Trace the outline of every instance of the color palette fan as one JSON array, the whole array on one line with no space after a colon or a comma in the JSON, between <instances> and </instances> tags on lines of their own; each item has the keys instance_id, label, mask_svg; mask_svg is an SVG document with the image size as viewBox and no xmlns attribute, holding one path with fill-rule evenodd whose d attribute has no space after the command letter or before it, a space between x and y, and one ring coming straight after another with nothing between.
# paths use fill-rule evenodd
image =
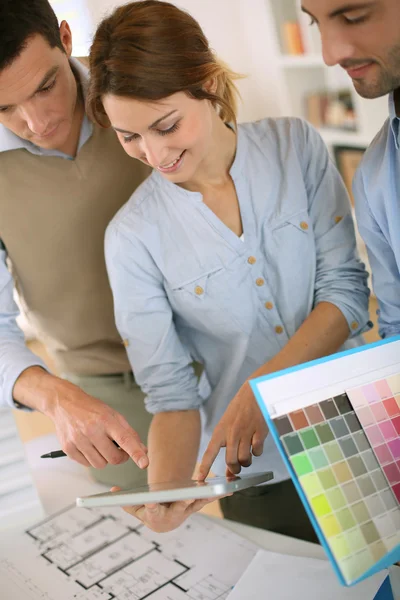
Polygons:
<instances>
[{"instance_id":1,"label":"color palette fan","mask_svg":"<svg viewBox=\"0 0 400 600\"><path fill-rule=\"evenodd\" d=\"M400 338L335 355L255 380L251 383L262 411L320 539L342 583L350 585L400 560L400 362Z\"/></svg>"}]
</instances>

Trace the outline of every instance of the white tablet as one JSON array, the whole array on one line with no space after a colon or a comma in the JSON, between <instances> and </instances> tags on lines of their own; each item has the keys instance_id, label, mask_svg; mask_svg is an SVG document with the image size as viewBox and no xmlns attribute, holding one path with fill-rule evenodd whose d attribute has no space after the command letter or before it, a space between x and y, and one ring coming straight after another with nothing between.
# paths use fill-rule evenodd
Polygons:
<instances>
[{"instance_id":1,"label":"white tablet","mask_svg":"<svg viewBox=\"0 0 400 600\"><path fill-rule=\"evenodd\" d=\"M273 479L273 472L265 472L228 478L224 477L214 477L201 482L189 479L175 482L157 483L142 486L132 489L115 492L108 492L77 498L75 503L80 507L115 506L142 505L152 503L165 503L182 500L218 497L264 483Z\"/></svg>"}]
</instances>

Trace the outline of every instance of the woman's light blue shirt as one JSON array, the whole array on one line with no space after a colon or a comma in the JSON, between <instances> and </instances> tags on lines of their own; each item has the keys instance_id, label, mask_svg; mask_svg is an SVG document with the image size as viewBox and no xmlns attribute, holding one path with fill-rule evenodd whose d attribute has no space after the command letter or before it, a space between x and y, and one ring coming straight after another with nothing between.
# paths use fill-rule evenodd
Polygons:
<instances>
[{"instance_id":1,"label":"woman's light blue shirt","mask_svg":"<svg viewBox=\"0 0 400 600\"><path fill-rule=\"evenodd\" d=\"M357 256L352 218L346 191L319 135L305 122L295 119L264 120L239 126L236 155L230 173L236 188L243 226L244 242L238 237L203 203L201 194L184 190L154 172L134 194L109 225L106 235L106 260L114 297L117 328L125 342L136 380L147 396L146 405L151 413L199 408L202 421L202 438L200 454L204 451L214 428L239 388L252 373L281 350L319 302L330 302L341 310L349 325L349 347L361 343L358 335L368 327L368 299L367 274ZM276 481L289 477L270 435L266 441L263 456L254 460L248 471L274 470ZM205 375L198 386L191 364L194 359L204 365ZM225 459L222 450L212 468L216 474L225 474Z\"/></svg>"}]
</instances>

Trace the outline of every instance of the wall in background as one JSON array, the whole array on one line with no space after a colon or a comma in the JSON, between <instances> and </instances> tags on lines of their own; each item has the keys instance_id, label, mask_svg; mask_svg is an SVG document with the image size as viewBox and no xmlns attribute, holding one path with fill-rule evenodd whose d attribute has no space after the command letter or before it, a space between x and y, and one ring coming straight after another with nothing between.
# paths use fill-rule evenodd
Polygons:
<instances>
[{"instance_id":1,"label":"wall in background","mask_svg":"<svg viewBox=\"0 0 400 600\"><path fill-rule=\"evenodd\" d=\"M239 121L258 119L267 116L280 116L282 111L280 99L282 92L281 77L276 55L273 26L265 0L251 0L251 11L247 0L180 0L174 2L178 7L188 11L198 20L216 53L233 69L247 76L237 84L242 97L242 103L239 114ZM93 31L101 19L116 7L127 2L115 0L74 0L85 4L90 15ZM64 0L53 0L55 4Z\"/></svg>"}]
</instances>

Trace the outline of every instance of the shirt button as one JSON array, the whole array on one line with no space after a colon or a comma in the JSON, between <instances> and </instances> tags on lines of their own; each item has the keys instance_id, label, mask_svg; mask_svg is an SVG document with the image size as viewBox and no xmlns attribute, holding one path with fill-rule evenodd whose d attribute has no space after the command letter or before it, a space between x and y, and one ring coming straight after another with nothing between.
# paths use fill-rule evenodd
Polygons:
<instances>
[{"instance_id":1,"label":"shirt button","mask_svg":"<svg viewBox=\"0 0 400 600\"><path fill-rule=\"evenodd\" d=\"M357 330L359 327L359 323L357 321L353 321L351 324L352 331L353 330Z\"/></svg>"},{"instance_id":2,"label":"shirt button","mask_svg":"<svg viewBox=\"0 0 400 600\"><path fill-rule=\"evenodd\" d=\"M273 303L271 302L266 302L265 304L265 308L268 310L272 310L273 308Z\"/></svg>"},{"instance_id":3,"label":"shirt button","mask_svg":"<svg viewBox=\"0 0 400 600\"><path fill-rule=\"evenodd\" d=\"M196 286L194 292L195 290L196 295L202 295L204 293L204 289L200 286Z\"/></svg>"},{"instance_id":4,"label":"shirt button","mask_svg":"<svg viewBox=\"0 0 400 600\"><path fill-rule=\"evenodd\" d=\"M248 263L251 265L255 264L256 262L256 258L254 256L250 256L248 259Z\"/></svg>"},{"instance_id":5,"label":"shirt button","mask_svg":"<svg viewBox=\"0 0 400 600\"><path fill-rule=\"evenodd\" d=\"M122 343L123 343L124 347L127 347L125 348L129 347L129 341L128 339L124 339Z\"/></svg>"},{"instance_id":6,"label":"shirt button","mask_svg":"<svg viewBox=\"0 0 400 600\"><path fill-rule=\"evenodd\" d=\"M343 217L341 216L336 216L335 219L335 223L338 224L343 220Z\"/></svg>"},{"instance_id":7,"label":"shirt button","mask_svg":"<svg viewBox=\"0 0 400 600\"><path fill-rule=\"evenodd\" d=\"M276 326L275 328L275 332L279 335L283 333L283 331L284 331L282 326Z\"/></svg>"},{"instance_id":8,"label":"shirt button","mask_svg":"<svg viewBox=\"0 0 400 600\"><path fill-rule=\"evenodd\" d=\"M300 224L301 229L305 231L308 230L309 226L307 222L303 221Z\"/></svg>"},{"instance_id":9,"label":"shirt button","mask_svg":"<svg viewBox=\"0 0 400 600\"><path fill-rule=\"evenodd\" d=\"M263 278L258 278L256 281L256 285L260 287L264 285L265 282Z\"/></svg>"}]
</instances>

